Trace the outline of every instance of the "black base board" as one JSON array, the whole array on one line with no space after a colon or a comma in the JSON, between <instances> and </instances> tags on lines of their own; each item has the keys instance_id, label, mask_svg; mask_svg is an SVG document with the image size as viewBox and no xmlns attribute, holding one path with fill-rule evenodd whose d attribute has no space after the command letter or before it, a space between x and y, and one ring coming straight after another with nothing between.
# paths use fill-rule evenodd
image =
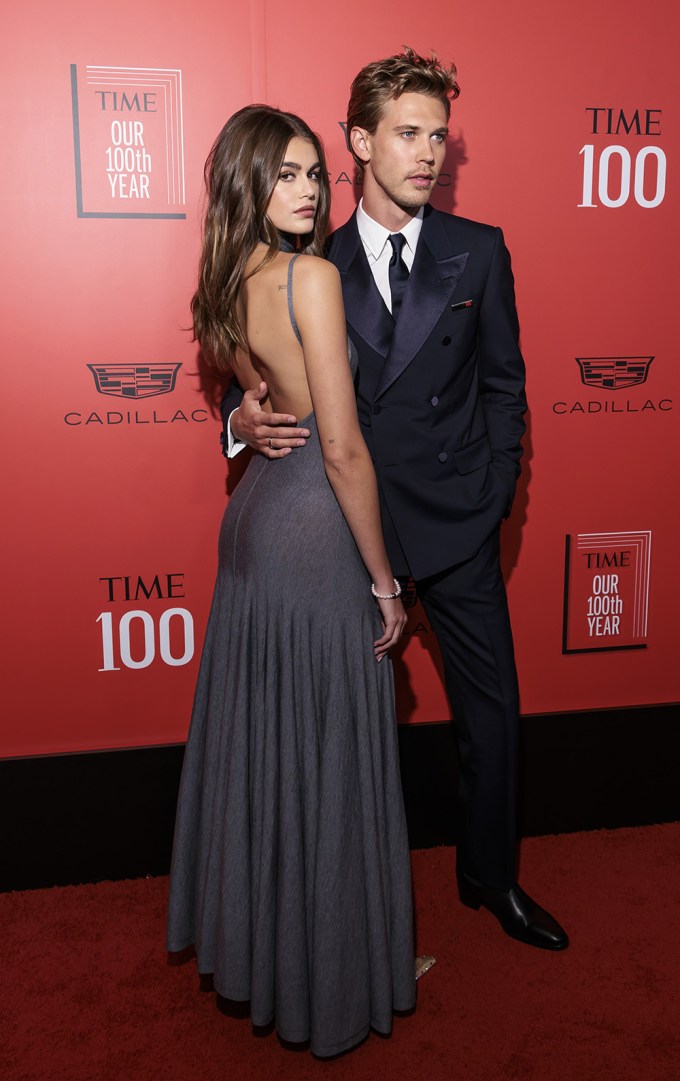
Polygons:
<instances>
[{"instance_id":1,"label":"black base board","mask_svg":"<svg viewBox=\"0 0 680 1081\"><path fill-rule=\"evenodd\" d=\"M175 806L184 748L182 744L149 748L0 760L0 813L3 825L0 864L0 891L165 874L169 869ZM521 718L520 769L520 831L522 836L637 825L680 820L680 786L676 777L680 755L680 706L665 705ZM446 722L402 727L399 731L405 801L411 846L417 848L456 843L455 791L458 764L452 725Z\"/></svg>"}]
</instances>

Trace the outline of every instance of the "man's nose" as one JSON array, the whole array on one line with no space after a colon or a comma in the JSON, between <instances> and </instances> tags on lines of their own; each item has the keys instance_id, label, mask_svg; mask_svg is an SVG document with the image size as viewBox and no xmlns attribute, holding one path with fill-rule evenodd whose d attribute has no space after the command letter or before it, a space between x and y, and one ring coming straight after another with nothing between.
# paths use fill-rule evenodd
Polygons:
<instances>
[{"instance_id":1,"label":"man's nose","mask_svg":"<svg viewBox=\"0 0 680 1081\"><path fill-rule=\"evenodd\" d=\"M418 141L417 153L419 161L426 161L432 163L434 160L433 148L429 138L425 137Z\"/></svg>"}]
</instances>

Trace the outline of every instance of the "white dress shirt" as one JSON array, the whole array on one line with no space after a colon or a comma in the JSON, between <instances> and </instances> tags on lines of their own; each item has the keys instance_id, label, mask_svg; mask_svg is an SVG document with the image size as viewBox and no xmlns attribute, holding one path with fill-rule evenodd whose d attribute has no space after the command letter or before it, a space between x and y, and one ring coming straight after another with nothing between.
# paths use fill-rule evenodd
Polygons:
<instances>
[{"instance_id":1,"label":"white dress shirt","mask_svg":"<svg viewBox=\"0 0 680 1081\"><path fill-rule=\"evenodd\" d=\"M389 242L390 231L370 217L363 208L363 200L359 201L356 218L358 230L376 285L389 311L391 312L391 293L389 281L389 264L394 250ZM406 241L402 250L402 258L409 271L412 267L423 220L424 208L420 207L417 215L400 230Z\"/></svg>"},{"instance_id":2,"label":"white dress shirt","mask_svg":"<svg viewBox=\"0 0 680 1081\"><path fill-rule=\"evenodd\" d=\"M389 281L389 264L394 250L389 242L390 231L369 216L363 209L363 198L358 205L356 218L359 235L363 245L371 271L379 291L389 311L391 312L391 293ZM406 241L402 250L402 258L410 273L415 256L415 252L423 222L424 208L421 207L416 215L400 230ZM227 458L234 458L246 445L234 439L231 428L231 420L232 412L227 425Z\"/></svg>"}]
</instances>

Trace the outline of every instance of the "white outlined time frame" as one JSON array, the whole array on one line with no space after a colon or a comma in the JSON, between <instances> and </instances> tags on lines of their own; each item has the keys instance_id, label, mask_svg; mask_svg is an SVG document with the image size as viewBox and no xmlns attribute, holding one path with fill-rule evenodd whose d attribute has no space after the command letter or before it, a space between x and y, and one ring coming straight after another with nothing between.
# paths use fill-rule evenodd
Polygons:
<instances>
[{"instance_id":1,"label":"white outlined time frame","mask_svg":"<svg viewBox=\"0 0 680 1081\"><path fill-rule=\"evenodd\" d=\"M562 653L563 654L645 649L648 630L648 614L650 581L652 533L649 529L640 531L576 534L573 546L571 534L566 536ZM615 552L625 546L634 554L634 571L632 627L632 637L641 641L620 645L610 644L594 647L570 648L568 644L569 634L569 600L570 566L572 549L581 554L592 552Z\"/></svg>"},{"instance_id":2,"label":"white outlined time frame","mask_svg":"<svg viewBox=\"0 0 680 1081\"><path fill-rule=\"evenodd\" d=\"M133 68L86 65L86 83L103 89L128 87L143 91L153 88L162 93L164 103L167 197L168 206L183 206L185 201L183 113L182 102L182 75L180 69ZM77 214L81 218L173 219L186 220L186 212L162 212L97 211L84 209L78 90L78 76L77 65L70 64L74 144Z\"/></svg>"}]
</instances>

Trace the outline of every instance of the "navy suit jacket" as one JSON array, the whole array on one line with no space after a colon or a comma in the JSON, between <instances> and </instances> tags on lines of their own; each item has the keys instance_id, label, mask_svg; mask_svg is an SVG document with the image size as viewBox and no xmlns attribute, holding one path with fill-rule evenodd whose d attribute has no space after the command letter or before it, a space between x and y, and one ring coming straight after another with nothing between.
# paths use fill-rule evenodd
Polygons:
<instances>
[{"instance_id":1,"label":"navy suit jacket","mask_svg":"<svg viewBox=\"0 0 680 1081\"><path fill-rule=\"evenodd\" d=\"M525 409L524 366L518 342L519 331L510 261L501 230L426 207L420 238L396 325L377 290L358 231L355 215L331 236L327 254L340 271L349 333L358 351L357 398L360 422L378 477L386 543L395 574L411 572L416 579L427 577L473 556L510 510L520 466Z\"/></svg>"}]
</instances>

